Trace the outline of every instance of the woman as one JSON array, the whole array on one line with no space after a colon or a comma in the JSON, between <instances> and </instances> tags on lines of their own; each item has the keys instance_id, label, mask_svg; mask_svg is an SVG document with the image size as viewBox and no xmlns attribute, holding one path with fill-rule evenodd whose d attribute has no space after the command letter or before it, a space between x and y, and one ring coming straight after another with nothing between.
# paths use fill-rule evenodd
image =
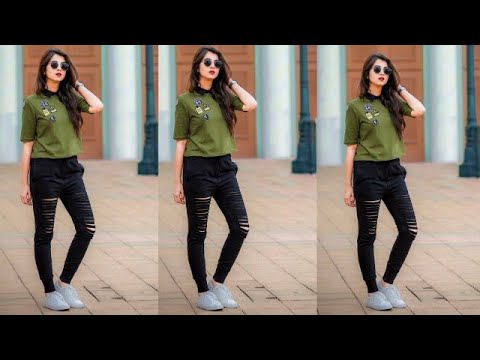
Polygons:
<instances>
[{"instance_id":1,"label":"woman","mask_svg":"<svg viewBox=\"0 0 480 360\"><path fill-rule=\"evenodd\" d=\"M52 310L66 310L85 306L70 283L82 260L95 231L94 217L82 178L85 169L76 159L82 148L80 132L83 122L81 112L98 113L103 109L103 103L83 83L79 82L76 68L66 53L58 49L48 49L41 58L36 79L35 92L23 101L21 140L23 144L21 175L21 189L20 194L22 203L33 206L35 222L34 250L36 264L45 292L43 306ZM51 251L56 206L59 197L70 215L75 226L76 232L67 254L63 270L58 280L54 284L53 277Z\"/></svg>"},{"instance_id":2,"label":"woman","mask_svg":"<svg viewBox=\"0 0 480 360\"><path fill-rule=\"evenodd\" d=\"M236 150L234 134L236 119L235 110L250 111L256 108L256 100L235 81L231 79L231 70L221 52L213 47L205 46L198 49L193 59L189 80L189 90L178 97L176 104L174 138L176 142L174 186L174 200L180 204L186 204L188 220L188 258L193 277L197 286L199 295L197 307L208 310L220 310L225 307L234 308L238 306L224 282L234 262L249 231L248 217L236 177L238 167L231 159L231 153ZM213 279L207 283L204 249L209 208L212 196L224 215L230 230L223 247ZM183 186L181 180L183 171Z\"/></svg>"},{"instance_id":3,"label":"woman","mask_svg":"<svg viewBox=\"0 0 480 360\"><path fill-rule=\"evenodd\" d=\"M363 278L367 286L368 294L366 306L378 310L386 310L396 307L407 307L393 283L402 265L417 234L417 225L414 211L405 182L406 170L400 163L400 157L404 154L403 133L406 126L404 116L416 117L423 116L425 109L423 104L399 84L399 76L392 62L382 54L377 53L369 56L363 66L359 88L359 96L348 103L346 114L346 124L344 142L347 146L345 162L345 190L344 201L347 206L356 207L358 223L358 257ZM374 256L374 243L376 236L376 228L381 199L394 219L399 232L391 252L383 277L377 283Z\"/></svg>"}]
</instances>

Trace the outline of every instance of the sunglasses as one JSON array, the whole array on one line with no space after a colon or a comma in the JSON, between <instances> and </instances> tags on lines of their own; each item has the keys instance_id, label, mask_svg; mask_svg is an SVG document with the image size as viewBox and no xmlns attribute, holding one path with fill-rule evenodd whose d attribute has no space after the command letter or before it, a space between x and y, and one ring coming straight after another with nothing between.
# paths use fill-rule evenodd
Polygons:
<instances>
[{"instance_id":1,"label":"sunglasses","mask_svg":"<svg viewBox=\"0 0 480 360\"><path fill-rule=\"evenodd\" d=\"M57 69L60 66L62 70L63 70L67 71L70 67L70 65L68 63L64 62L60 63L57 61L52 61L50 64L50 65L53 69Z\"/></svg>"},{"instance_id":2,"label":"sunglasses","mask_svg":"<svg viewBox=\"0 0 480 360\"><path fill-rule=\"evenodd\" d=\"M222 61L217 59L213 62L215 67L218 69L222 67L223 63ZM211 66L212 62L213 61L209 58L205 58L203 62L206 67L207 67Z\"/></svg>"},{"instance_id":3,"label":"sunglasses","mask_svg":"<svg viewBox=\"0 0 480 360\"><path fill-rule=\"evenodd\" d=\"M390 67L385 67L384 66L383 71L385 75L390 75L393 71ZM373 67L373 71L377 74L379 74L381 71L381 66L377 65L374 65Z\"/></svg>"}]
</instances>

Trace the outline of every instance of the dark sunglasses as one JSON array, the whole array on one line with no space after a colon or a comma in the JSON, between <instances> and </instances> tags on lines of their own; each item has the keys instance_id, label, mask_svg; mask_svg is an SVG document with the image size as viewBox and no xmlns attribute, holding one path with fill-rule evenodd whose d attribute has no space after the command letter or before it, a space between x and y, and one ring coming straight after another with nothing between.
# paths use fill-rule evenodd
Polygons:
<instances>
[{"instance_id":1,"label":"dark sunglasses","mask_svg":"<svg viewBox=\"0 0 480 360\"><path fill-rule=\"evenodd\" d=\"M57 61L52 61L50 64L50 65L53 69L57 69L59 66L60 64L61 69L67 71L70 67L70 65L68 63L64 62L60 63Z\"/></svg>"},{"instance_id":2,"label":"dark sunglasses","mask_svg":"<svg viewBox=\"0 0 480 360\"><path fill-rule=\"evenodd\" d=\"M222 67L223 63L222 61L217 59L217 60L214 61L214 66L218 69ZM203 62L205 66L209 67L212 63L212 60L209 58L205 58Z\"/></svg>"},{"instance_id":3,"label":"dark sunglasses","mask_svg":"<svg viewBox=\"0 0 480 360\"><path fill-rule=\"evenodd\" d=\"M384 67L383 70L385 75L389 75L394 71L389 67ZM379 74L381 71L381 66L377 65L374 65L373 67L373 71L377 74Z\"/></svg>"}]
</instances>

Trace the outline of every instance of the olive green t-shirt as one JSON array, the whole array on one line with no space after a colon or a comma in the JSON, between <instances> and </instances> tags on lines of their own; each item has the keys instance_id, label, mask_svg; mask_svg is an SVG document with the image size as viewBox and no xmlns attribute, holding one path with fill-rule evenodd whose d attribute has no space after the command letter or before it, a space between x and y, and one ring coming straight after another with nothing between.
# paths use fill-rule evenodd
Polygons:
<instances>
[{"instance_id":1,"label":"olive green t-shirt","mask_svg":"<svg viewBox=\"0 0 480 360\"><path fill-rule=\"evenodd\" d=\"M353 144L358 144L354 160L386 161L398 158L404 155L404 145L397 133L388 110L382 103L380 99L371 100L367 98L355 98L348 103L346 114L344 140L344 144L348 145ZM402 101L400 105L400 110L403 115L411 116L412 109L406 102Z\"/></svg>"},{"instance_id":2,"label":"olive green t-shirt","mask_svg":"<svg viewBox=\"0 0 480 360\"><path fill-rule=\"evenodd\" d=\"M235 138L230 133L227 123L222 114L220 106L213 98L210 92L199 91L184 93L178 96L175 111L175 124L173 138L176 140L188 139L184 156L193 156L212 157L230 154L236 150ZM235 110L242 110L243 104L237 95L231 94L232 106Z\"/></svg>"},{"instance_id":3,"label":"olive green t-shirt","mask_svg":"<svg viewBox=\"0 0 480 360\"><path fill-rule=\"evenodd\" d=\"M25 98L22 113L22 123L21 136L20 141L25 142L34 141L31 158L65 158L77 155L82 151L82 146L80 138L76 134L73 125L69 117L66 107L54 92L50 97L42 93L40 94L33 94ZM78 108L83 112L87 112L90 106L83 97L77 95L78 103Z\"/></svg>"}]
</instances>

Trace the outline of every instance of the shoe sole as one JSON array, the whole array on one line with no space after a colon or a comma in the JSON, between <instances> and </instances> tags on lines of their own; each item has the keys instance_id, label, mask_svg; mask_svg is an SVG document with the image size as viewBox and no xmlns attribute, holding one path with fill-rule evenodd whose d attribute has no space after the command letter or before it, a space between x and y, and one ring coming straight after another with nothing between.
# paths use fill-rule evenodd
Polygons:
<instances>
[{"instance_id":1,"label":"shoe sole","mask_svg":"<svg viewBox=\"0 0 480 360\"><path fill-rule=\"evenodd\" d=\"M44 305L41 305L45 308L53 311L69 311L70 309L71 308L61 309L55 309L48 307Z\"/></svg>"},{"instance_id":2,"label":"shoe sole","mask_svg":"<svg viewBox=\"0 0 480 360\"><path fill-rule=\"evenodd\" d=\"M213 309L209 309L196 305L196 307L202 309L202 310L211 311L222 311L223 309L224 308Z\"/></svg>"},{"instance_id":3,"label":"shoe sole","mask_svg":"<svg viewBox=\"0 0 480 360\"><path fill-rule=\"evenodd\" d=\"M393 309L393 307L389 308L382 309L376 308L366 305L366 307L374 310L381 311L388 311Z\"/></svg>"}]
</instances>

